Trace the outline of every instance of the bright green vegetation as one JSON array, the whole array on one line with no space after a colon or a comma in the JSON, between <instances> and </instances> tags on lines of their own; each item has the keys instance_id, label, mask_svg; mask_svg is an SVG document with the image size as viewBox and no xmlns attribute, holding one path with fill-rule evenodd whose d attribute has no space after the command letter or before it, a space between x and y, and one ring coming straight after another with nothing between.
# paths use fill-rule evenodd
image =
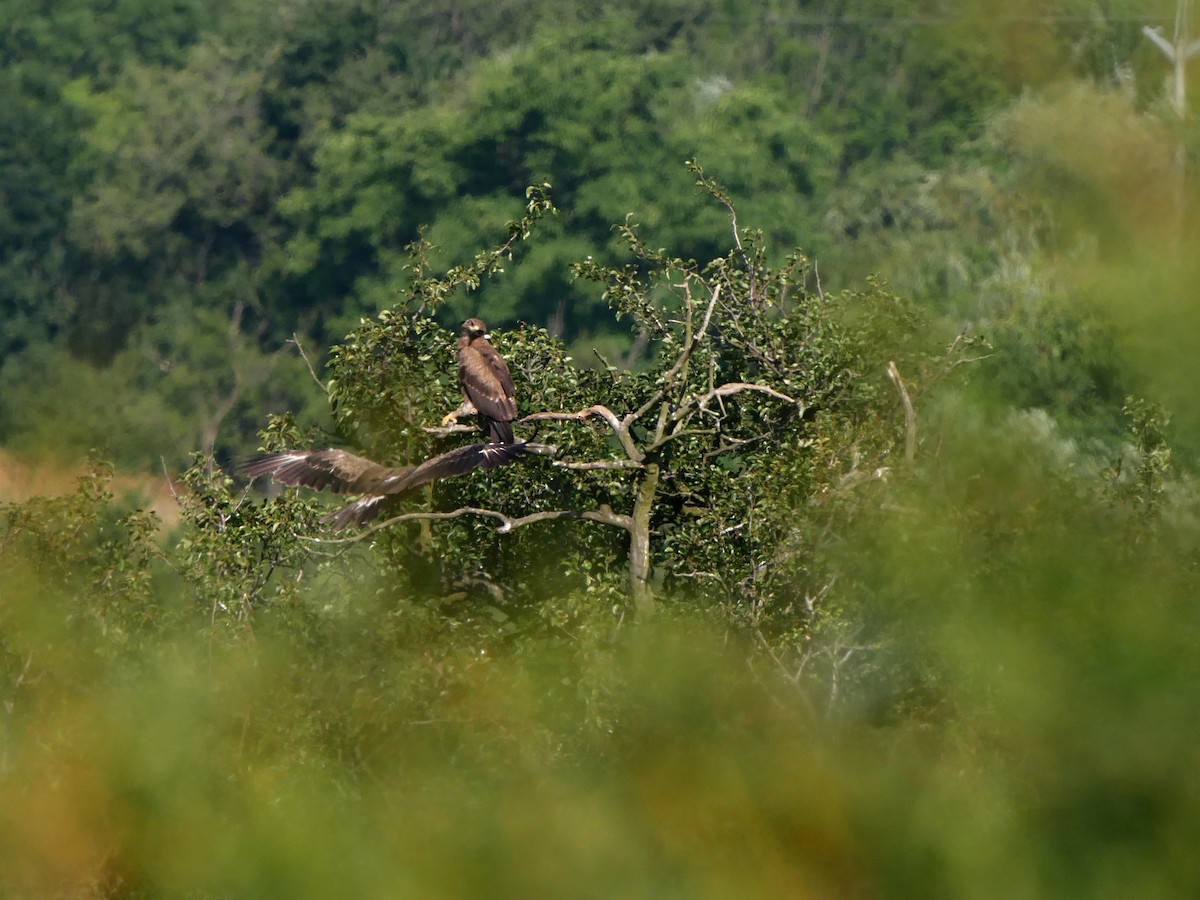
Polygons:
<instances>
[{"instance_id":1,"label":"bright green vegetation","mask_svg":"<svg viewBox=\"0 0 1200 900\"><path fill-rule=\"evenodd\" d=\"M1196 259L1193 182L1174 163L1193 159L1194 127L1171 117L1160 91L1164 62L1139 29L1172 19L1174 3L979 3L626 3L380 2L103 4L19 2L0 36L0 447L88 465L73 493L0 504L0 889L9 898L444 897L1194 897L1200 885L1200 615ZM330 535L317 522L338 498L245 486L232 463L259 448L345 446L383 462L415 462L478 437L434 427L459 402L451 347L466 315L487 319L517 381L524 436L556 451L429 487L390 510L382 527ZM180 521L167 526L119 489L129 472L179 471Z\"/></svg>"},{"instance_id":2,"label":"bright green vegetation","mask_svg":"<svg viewBox=\"0 0 1200 900\"><path fill-rule=\"evenodd\" d=\"M178 543L163 547L142 513L121 514L99 469L73 496L5 509L0 876L7 896L245 897L559 895L658 897L1190 895L1200 877L1192 850L1200 817L1197 765L1196 499L1174 475L1153 409L1134 410L1140 461L1121 476L1079 469L1079 456L1041 419L1013 416L990 421L943 409L937 463L909 476L842 487L833 503L858 510L816 554L784 560L792 569L819 568L825 587L735 604L681 588L657 597L655 613L634 609L584 560L595 544L580 522L553 541L474 533L468 547L446 522L430 523L441 558L418 552L419 536L394 525L372 550L306 543L315 518L308 498L256 503L196 470ZM565 583L540 578L526 594L492 590L457 561L484 552L499 572L554 556L584 570ZM535 484L542 472L512 467L501 482ZM796 514L799 529L832 519L820 509Z\"/></svg>"}]
</instances>

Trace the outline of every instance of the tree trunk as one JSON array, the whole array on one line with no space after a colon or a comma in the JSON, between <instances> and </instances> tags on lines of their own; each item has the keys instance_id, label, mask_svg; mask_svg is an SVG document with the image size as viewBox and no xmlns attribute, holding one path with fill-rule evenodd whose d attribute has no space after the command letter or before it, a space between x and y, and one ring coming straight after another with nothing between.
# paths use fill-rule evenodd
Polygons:
<instances>
[{"instance_id":1,"label":"tree trunk","mask_svg":"<svg viewBox=\"0 0 1200 900\"><path fill-rule=\"evenodd\" d=\"M639 486L634 506L630 531L630 590L635 614L640 617L650 615L654 609L654 598L649 580L651 571L650 548L650 521L660 475L660 466L656 463L647 463L644 469L644 474Z\"/></svg>"}]
</instances>

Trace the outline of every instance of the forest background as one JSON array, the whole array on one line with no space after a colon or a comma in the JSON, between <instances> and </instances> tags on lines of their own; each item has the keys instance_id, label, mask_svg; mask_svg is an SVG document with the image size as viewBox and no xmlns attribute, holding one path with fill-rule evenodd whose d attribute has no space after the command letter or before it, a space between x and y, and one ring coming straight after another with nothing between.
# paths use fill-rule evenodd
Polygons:
<instances>
[{"instance_id":1,"label":"forest background","mask_svg":"<svg viewBox=\"0 0 1200 900\"><path fill-rule=\"evenodd\" d=\"M2 510L0 635L0 884L8 896L540 896L1192 896L1200 883L1196 625L1199 423L1193 105L1173 103L1172 65L1143 28L1187 37L1187 2L609 2L535 2L12 0L0 15L0 440L9 473L87 470L55 498L17 488ZM767 435L728 430L754 448L673 446L652 528L654 615L625 595L625 546L580 521L504 536L486 522L412 521L344 545L327 542L312 498L259 498L223 476L267 441L337 443L397 459L453 401L453 328L470 314L487 320L516 373L524 413L640 402L657 378L669 383L686 313L670 284L743 285L778 284L772 316L810 354L794 362L815 418L722 397L721 414L767 423ZM414 508L635 501L616 467L609 480L525 464L426 494ZM714 316L712 369L753 350L732 305ZM568 422L553 434L566 452L607 454L605 426ZM388 432L401 395L421 414ZM395 346L412 365L376 365Z\"/></svg>"}]
</instances>

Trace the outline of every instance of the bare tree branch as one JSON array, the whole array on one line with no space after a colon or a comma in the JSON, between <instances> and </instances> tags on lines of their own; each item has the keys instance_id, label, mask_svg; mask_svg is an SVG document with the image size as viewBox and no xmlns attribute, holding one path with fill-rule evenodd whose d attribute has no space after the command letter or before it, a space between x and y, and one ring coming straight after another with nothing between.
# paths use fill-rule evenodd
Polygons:
<instances>
[{"instance_id":1,"label":"bare tree branch","mask_svg":"<svg viewBox=\"0 0 1200 900\"><path fill-rule=\"evenodd\" d=\"M1176 57L1176 48L1161 34L1161 26L1152 27L1148 26L1143 26L1143 34L1154 42L1169 60L1174 61Z\"/></svg>"},{"instance_id":2,"label":"bare tree branch","mask_svg":"<svg viewBox=\"0 0 1200 900\"><path fill-rule=\"evenodd\" d=\"M628 426L640 413L631 414L622 419L605 406L596 405L574 413L542 412L523 417L519 422L542 421L582 421L595 416L603 417L617 436L628 458L627 462L604 461L600 463L555 463L564 467L585 469L622 468L642 468L646 454L637 448ZM731 382L711 389L679 406L674 413L661 417L654 439L646 449L653 451L666 443L687 433L711 433L676 430L664 435L666 423L675 424L697 411L704 409L711 400L720 399L746 391L762 393L798 406L803 404L789 396L764 385L740 382Z\"/></svg>"},{"instance_id":3,"label":"bare tree branch","mask_svg":"<svg viewBox=\"0 0 1200 900\"><path fill-rule=\"evenodd\" d=\"M676 382L679 376L686 366L695 349L703 339L709 327L714 310L720 295L721 286L717 285L712 292L701 327L686 340L678 358L671 368L663 377L663 387L658 391L637 410L625 416L622 423L628 427L665 398L667 392ZM691 311L690 292L688 302L688 327L690 331Z\"/></svg>"},{"instance_id":4,"label":"bare tree branch","mask_svg":"<svg viewBox=\"0 0 1200 900\"><path fill-rule=\"evenodd\" d=\"M530 454L542 456L558 456L559 448L555 445L530 442L525 442L524 447L524 452Z\"/></svg>"},{"instance_id":5,"label":"bare tree branch","mask_svg":"<svg viewBox=\"0 0 1200 900\"><path fill-rule=\"evenodd\" d=\"M176 490L175 484L172 479L169 472L165 461L165 457L160 456L160 461L163 471L165 480L172 498L179 504L181 503L179 496Z\"/></svg>"},{"instance_id":6,"label":"bare tree branch","mask_svg":"<svg viewBox=\"0 0 1200 900\"><path fill-rule=\"evenodd\" d=\"M802 668L793 673L790 670L783 662L770 643L762 633L760 629L756 627L753 631L753 633L785 679L794 685L798 682L803 670Z\"/></svg>"},{"instance_id":7,"label":"bare tree branch","mask_svg":"<svg viewBox=\"0 0 1200 900\"><path fill-rule=\"evenodd\" d=\"M470 425L465 425L456 423L452 425L426 426L422 427L422 431L426 433L441 436L446 436L457 433L474 433L480 431L477 427Z\"/></svg>"},{"instance_id":8,"label":"bare tree branch","mask_svg":"<svg viewBox=\"0 0 1200 900\"><path fill-rule=\"evenodd\" d=\"M315 371L314 367L306 354L298 335L294 332L292 338L288 343L293 344L296 348L307 367L313 380L321 389L324 393L328 394L328 389L320 380Z\"/></svg>"},{"instance_id":9,"label":"bare tree branch","mask_svg":"<svg viewBox=\"0 0 1200 900\"><path fill-rule=\"evenodd\" d=\"M802 406L802 402L766 386L753 383L731 382L715 388L681 405L672 416L672 421L677 422L689 415L694 410L703 409L711 399L726 397L747 391L763 393L797 406Z\"/></svg>"},{"instance_id":10,"label":"bare tree branch","mask_svg":"<svg viewBox=\"0 0 1200 900\"><path fill-rule=\"evenodd\" d=\"M631 531L634 525L632 517L614 512L607 504L602 504L598 509L581 511L567 510L537 512L513 519L505 517L498 531L502 533L507 533L520 527L542 521L566 519L580 519L599 522Z\"/></svg>"},{"instance_id":11,"label":"bare tree branch","mask_svg":"<svg viewBox=\"0 0 1200 900\"><path fill-rule=\"evenodd\" d=\"M947 369L952 370L960 366L973 364L993 357L996 354L986 354L974 357L965 357L954 361L948 364Z\"/></svg>"},{"instance_id":12,"label":"bare tree branch","mask_svg":"<svg viewBox=\"0 0 1200 900\"><path fill-rule=\"evenodd\" d=\"M471 515L495 519L500 523L495 530L499 533L508 533L518 528L544 521L568 519L580 519L594 521L630 530L635 526L632 517L616 513L605 503L595 510L558 510L537 512L514 518L498 511L472 507L463 507L447 512L416 512L400 514L378 523L348 538L312 538L312 542L324 544L349 544L359 542L381 530L403 521L428 521L453 519Z\"/></svg>"},{"instance_id":13,"label":"bare tree branch","mask_svg":"<svg viewBox=\"0 0 1200 900\"><path fill-rule=\"evenodd\" d=\"M641 463L646 456L638 449L631 436L628 428L610 409L602 405L595 405L575 413L563 413L547 412L535 413L524 417L518 422L539 421L582 421L595 416L603 418L613 430L630 460Z\"/></svg>"},{"instance_id":14,"label":"bare tree branch","mask_svg":"<svg viewBox=\"0 0 1200 900\"><path fill-rule=\"evenodd\" d=\"M683 370L694 350L704 338L710 325L714 310L720 295L721 286L717 285L713 290L700 328L690 337L676 362L664 376L664 380L672 384Z\"/></svg>"},{"instance_id":15,"label":"bare tree branch","mask_svg":"<svg viewBox=\"0 0 1200 900\"><path fill-rule=\"evenodd\" d=\"M592 352L604 367L605 371L611 372L616 369L606 357L597 348L593 347Z\"/></svg>"},{"instance_id":16,"label":"bare tree branch","mask_svg":"<svg viewBox=\"0 0 1200 900\"><path fill-rule=\"evenodd\" d=\"M905 418L905 458L907 463L911 464L915 460L916 440L916 415L911 399L895 362L890 360L887 370L889 377L895 385L900 395L904 410Z\"/></svg>"},{"instance_id":17,"label":"bare tree branch","mask_svg":"<svg viewBox=\"0 0 1200 900\"><path fill-rule=\"evenodd\" d=\"M559 467L575 470L634 469L644 468L643 463L628 459L624 460L605 460L589 462L554 461L553 465Z\"/></svg>"},{"instance_id":18,"label":"bare tree branch","mask_svg":"<svg viewBox=\"0 0 1200 900\"><path fill-rule=\"evenodd\" d=\"M691 436L706 436L711 437L717 434L716 429L693 429L681 427L665 435L660 439L656 440L650 449L655 451L671 441L681 438Z\"/></svg>"},{"instance_id":19,"label":"bare tree branch","mask_svg":"<svg viewBox=\"0 0 1200 900\"><path fill-rule=\"evenodd\" d=\"M722 436L722 441L716 449L708 451L703 455L706 460L718 457L726 453L735 451L747 445L756 443L772 435L768 432L763 432L747 438L737 438L726 435Z\"/></svg>"}]
</instances>

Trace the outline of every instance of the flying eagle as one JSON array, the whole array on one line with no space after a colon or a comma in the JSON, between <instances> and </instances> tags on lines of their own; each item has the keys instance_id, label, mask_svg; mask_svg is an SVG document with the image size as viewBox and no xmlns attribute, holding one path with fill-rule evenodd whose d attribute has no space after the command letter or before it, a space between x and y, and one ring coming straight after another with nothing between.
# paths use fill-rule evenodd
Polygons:
<instances>
[{"instance_id":1,"label":"flying eagle","mask_svg":"<svg viewBox=\"0 0 1200 900\"><path fill-rule=\"evenodd\" d=\"M334 493L363 495L352 503L324 517L322 522L331 522L336 530L351 524L363 525L375 517L388 499L407 493L434 480L464 475L477 468L492 469L511 461L526 450L524 442L503 444L492 443L468 445L442 454L415 466L386 467L345 451L332 449L275 453L252 460L242 469L249 478L268 474L283 484L323 490L328 486Z\"/></svg>"},{"instance_id":2,"label":"flying eagle","mask_svg":"<svg viewBox=\"0 0 1200 900\"><path fill-rule=\"evenodd\" d=\"M465 402L461 408L445 417L443 424L455 422L460 415L479 414L482 428L488 433L491 442L509 445L515 441L511 422L517 417L517 407L512 377L504 360L489 341L485 323L477 318L469 318L463 324L458 345L458 366L460 383Z\"/></svg>"}]
</instances>

